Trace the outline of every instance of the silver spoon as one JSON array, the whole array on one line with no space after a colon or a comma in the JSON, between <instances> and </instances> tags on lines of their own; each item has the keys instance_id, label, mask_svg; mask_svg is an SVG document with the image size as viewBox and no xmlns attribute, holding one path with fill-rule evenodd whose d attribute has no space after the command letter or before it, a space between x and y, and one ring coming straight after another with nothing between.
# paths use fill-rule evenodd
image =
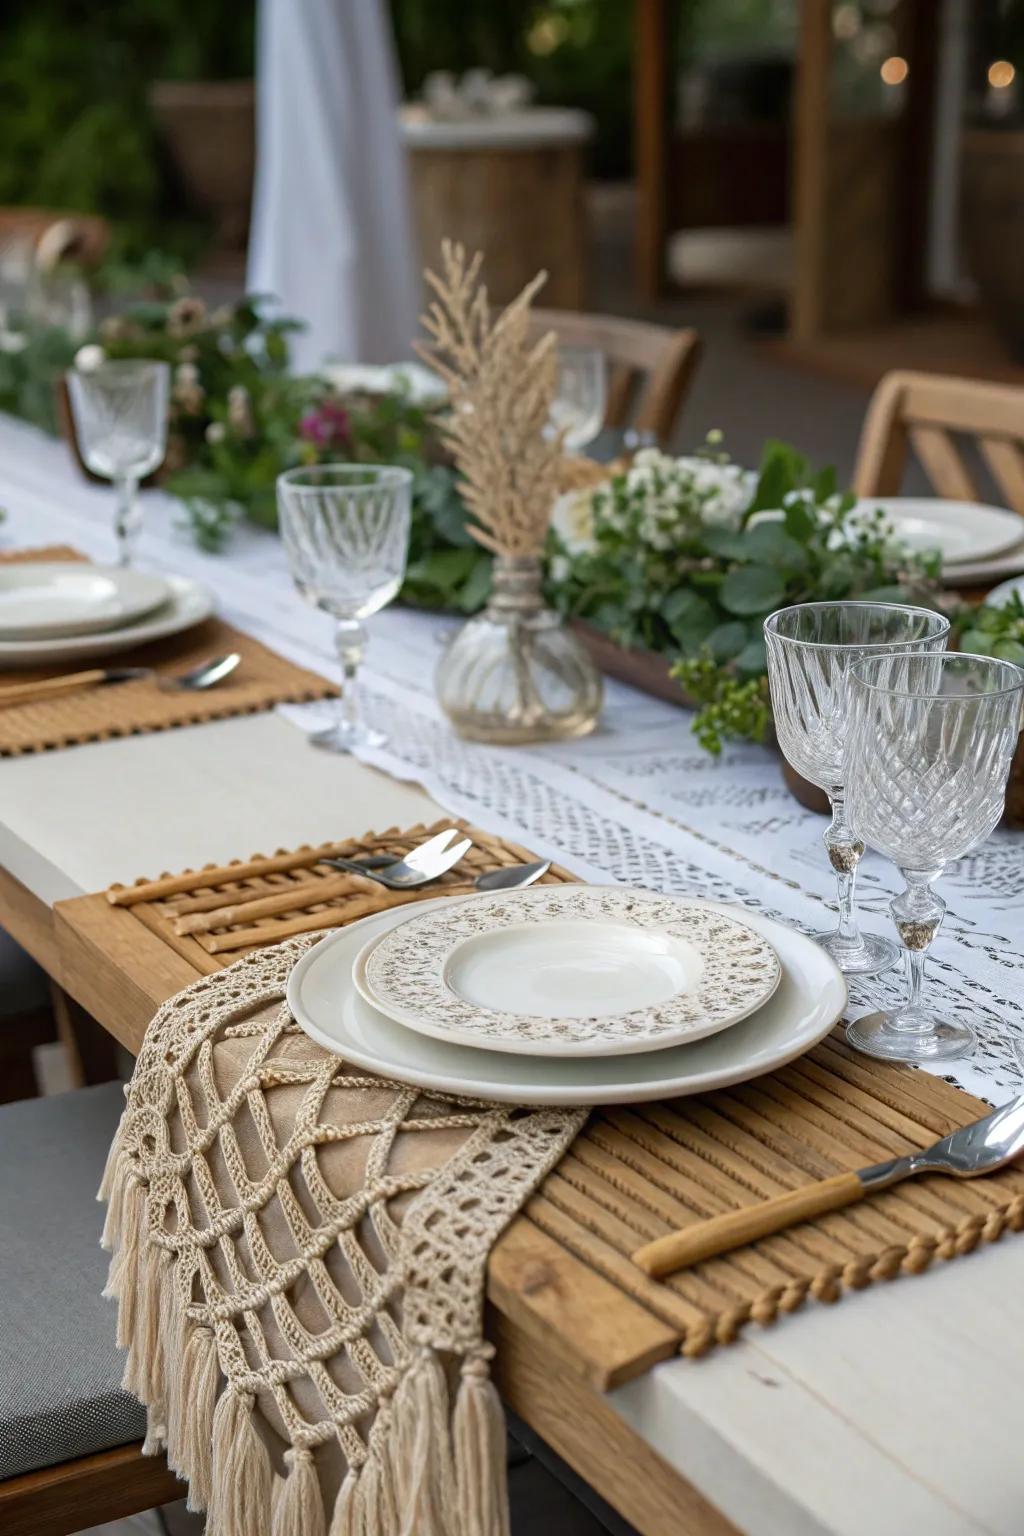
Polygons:
<instances>
[{"instance_id":1,"label":"silver spoon","mask_svg":"<svg viewBox=\"0 0 1024 1536\"><path fill-rule=\"evenodd\" d=\"M210 658L180 674L157 677L153 668L136 668L108 669L104 682L111 683L156 677L158 687L164 691L176 691L197 692L213 687L228 677L241 664L241 655L236 652Z\"/></svg>"},{"instance_id":2,"label":"silver spoon","mask_svg":"<svg viewBox=\"0 0 1024 1536\"><path fill-rule=\"evenodd\" d=\"M842 1208L906 1178L921 1173L939 1173L969 1178L995 1171L1024 1152L1024 1094L988 1115L958 1130L928 1148L853 1172L843 1173L787 1193L753 1207L746 1207L690 1226L649 1243L633 1254L633 1262L655 1277L742 1246L819 1215Z\"/></svg>"},{"instance_id":3,"label":"silver spoon","mask_svg":"<svg viewBox=\"0 0 1024 1536\"><path fill-rule=\"evenodd\" d=\"M473 882L476 889L483 892L519 889L533 884L550 870L551 860L541 860L526 864L515 866L508 866L485 872L477 876Z\"/></svg>"}]
</instances>

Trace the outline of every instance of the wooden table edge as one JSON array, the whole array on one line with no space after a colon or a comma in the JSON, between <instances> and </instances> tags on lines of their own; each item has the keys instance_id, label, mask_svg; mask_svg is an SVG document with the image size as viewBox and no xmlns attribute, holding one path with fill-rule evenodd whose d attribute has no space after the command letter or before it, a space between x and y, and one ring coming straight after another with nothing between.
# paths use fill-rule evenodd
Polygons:
<instances>
[{"instance_id":1,"label":"wooden table edge","mask_svg":"<svg viewBox=\"0 0 1024 1536\"><path fill-rule=\"evenodd\" d=\"M54 910L0 865L0 925L20 947L28 953L53 980L59 982L59 954L55 934Z\"/></svg>"}]
</instances>

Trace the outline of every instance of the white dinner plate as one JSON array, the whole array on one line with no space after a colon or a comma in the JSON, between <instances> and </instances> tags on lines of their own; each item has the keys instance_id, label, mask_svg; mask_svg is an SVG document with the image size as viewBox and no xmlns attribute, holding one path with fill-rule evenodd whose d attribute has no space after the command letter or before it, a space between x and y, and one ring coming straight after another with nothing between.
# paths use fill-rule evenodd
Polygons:
<instances>
[{"instance_id":1,"label":"white dinner plate","mask_svg":"<svg viewBox=\"0 0 1024 1536\"><path fill-rule=\"evenodd\" d=\"M957 564L990 558L1012 548L1021 541L1022 523L1020 516L1014 512L986 505L935 498L878 497L864 498L857 502L850 515L871 514L879 507L883 510L896 538L915 552L939 550L944 563Z\"/></svg>"},{"instance_id":2,"label":"white dinner plate","mask_svg":"<svg viewBox=\"0 0 1024 1536\"><path fill-rule=\"evenodd\" d=\"M987 594L985 600L986 606L1003 607L1014 593L1019 593L1024 599L1024 576L1017 576L1002 583Z\"/></svg>"},{"instance_id":3,"label":"white dinner plate","mask_svg":"<svg viewBox=\"0 0 1024 1536\"><path fill-rule=\"evenodd\" d=\"M59 666L62 662L86 660L118 653L181 632L205 620L214 610L214 597L207 588L188 578L171 575L165 578L170 594L168 601L149 614L120 628L86 635L27 641L0 640L0 668Z\"/></svg>"},{"instance_id":4,"label":"white dinner plate","mask_svg":"<svg viewBox=\"0 0 1024 1536\"><path fill-rule=\"evenodd\" d=\"M371 1072L422 1088L501 1102L562 1105L638 1102L709 1091L772 1071L804 1053L827 1034L847 1006L847 988L841 973L823 949L806 937L776 921L738 907L709 902L721 912L741 919L769 941L779 957L783 977L771 1000L742 1023L699 1042L628 1056L591 1059L526 1057L445 1043L413 1032L374 1009L358 993L351 978L354 959L370 936L386 932L406 919L403 908L375 914L325 937L303 955L291 972L287 990L288 1007L304 1031L326 1049Z\"/></svg>"},{"instance_id":5,"label":"white dinner plate","mask_svg":"<svg viewBox=\"0 0 1024 1536\"><path fill-rule=\"evenodd\" d=\"M163 577L133 570L74 562L34 561L0 566L0 639L28 641L80 635L114 629L152 612L169 598L168 582Z\"/></svg>"},{"instance_id":6,"label":"white dinner plate","mask_svg":"<svg viewBox=\"0 0 1024 1536\"><path fill-rule=\"evenodd\" d=\"M409 1028L451 1043L535 1056L601 1056L658 1050L704 1037L731 1026L763 1004L779 984L780 966L772 946L734 913L728 916L703 902L618 886L562 884L457 899L429 912L408 909L400 927L370 940L356 959L352 978L365 1001Z\"/></svg>"}]
</instances>

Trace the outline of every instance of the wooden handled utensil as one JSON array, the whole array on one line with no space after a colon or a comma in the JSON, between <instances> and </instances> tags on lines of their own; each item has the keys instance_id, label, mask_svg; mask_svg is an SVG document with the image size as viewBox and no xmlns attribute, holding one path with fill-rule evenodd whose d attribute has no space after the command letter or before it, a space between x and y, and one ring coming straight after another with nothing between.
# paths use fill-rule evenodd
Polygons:
<instances>
[{"instance_id":1,"label":"wooden handled utensil","mask_svg":"<svg viewBox=\"0 0 1024 1536\"><path fill-rule=\"evenodd\" d=\"M994 1112L946 1137L929 1148L855 1172L842 1173L759 1204L699 1222L647 1244L633 1254L633 1261L651 1276L658 1277L730 1251L814 1217L837 1210L917 1173L942 1173L960 1177L972 1177L994 1171L1024 1152L1024 1094Z\"/></svg>"},{"instance_id":2,"label":"wooden handled utensil","mask_svg":"<svg viewBox=\"0 0 1024 1536\"><path fill-rule=\"evenodd\" d=\"M153 679L162 690L172 692L197 692L214 686L232 673L242 660L238 652L211 658L183 673L158 677L152 667L93 668L49 679L10 685L0 688L0 707L44 701L83 689Z\"/></svg>"},{"instance_id":3,"label":"wooden handled utensil","mask_svg":"<svg viewBox=\"0 0 1024 1536\"><path fill-rule=\"evenodd\" d=\"M53 678L0 687L0 706L42 701L87 688L127 679L111 675L111 669L95 668Z\"/></svg>"}]
</instances>

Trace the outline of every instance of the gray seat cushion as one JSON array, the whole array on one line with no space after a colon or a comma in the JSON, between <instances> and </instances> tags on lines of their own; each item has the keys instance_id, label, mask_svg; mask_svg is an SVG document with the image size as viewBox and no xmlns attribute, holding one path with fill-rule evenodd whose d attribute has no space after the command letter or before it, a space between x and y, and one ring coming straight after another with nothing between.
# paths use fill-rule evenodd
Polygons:
<instances>
[{"instance_id":1,"label":"gray seat cushion","mask_svg":"<svg viewBox=\"0 0 1024 1536\"><path fill-rule=\"evenodd\" d=\"M116 1304L101 1297L109 1257L98 1247L105 1209L94 1200L124 1100L120 1083L114 1083L0 1107L0 1479L134 1441L145 1436L145 1414L140 1404L119 1386L124 1361L115 1346Z\"/></svg>"}]
</instances>

